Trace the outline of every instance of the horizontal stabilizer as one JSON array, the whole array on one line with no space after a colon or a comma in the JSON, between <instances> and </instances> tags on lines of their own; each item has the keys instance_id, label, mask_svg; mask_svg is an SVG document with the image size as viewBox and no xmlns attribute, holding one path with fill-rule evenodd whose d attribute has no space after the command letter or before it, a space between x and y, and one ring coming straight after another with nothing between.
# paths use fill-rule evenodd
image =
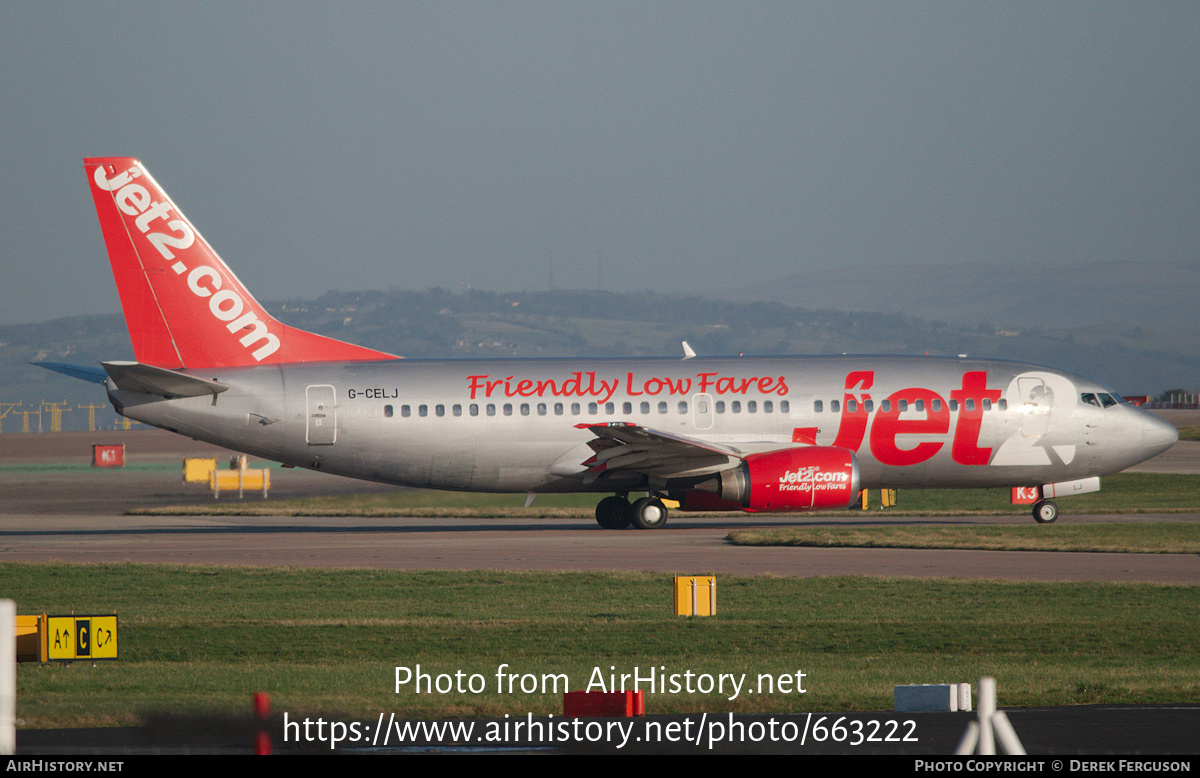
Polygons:
<instances>
[{"instance_id":1,"label":"horizontal stabilizer","mask_svg":"<svg viewBox=\"0 0 1200 778\"><path fill-rule=\"evenodd\" d=\"M101 384L105 383L107 375L104 369L96 366L54 362L33 362L31 364L78 379Z\"/></svg>"},{"instance_id":2,"label":"horizontal stabilizer","mask_svg":"<svg viewBox=\"0 0 1200 778\"><path fill-rule=\"evenodd\" d=\"M228 389L229 385L216 381L202 379L175 371L134 362L102 362L102 366L119 390L158 395L169 398L201 396L208 394L215 395Z\"/></svg>"}]
</instances>

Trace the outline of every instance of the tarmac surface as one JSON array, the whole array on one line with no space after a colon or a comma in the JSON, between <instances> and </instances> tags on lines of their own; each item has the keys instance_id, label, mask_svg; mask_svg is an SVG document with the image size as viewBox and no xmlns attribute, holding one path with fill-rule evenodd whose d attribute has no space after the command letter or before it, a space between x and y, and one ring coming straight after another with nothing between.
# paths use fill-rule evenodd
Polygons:
<instances>
[{"instance_id":1,"label":"tarmac surface","mask_svg":"<svg viewBox=\"0 0 1200 778\"><path fill-rule=\"evenodd\" d=\"M490 747L477 739L488 726L513 731L513 720L474 719L474 737L450 741L417 737L381 745L343 743L334 751L327 742L285 743L278 719L270 726L274 754L400 754L423 753L462 754L502 753L535 754L715 755L806 754L929 756L950 756L976 713L885 712L786 714L695 714L622 719L580 719L590 727L569 740L561 736L566 718L532 717L541 737L511 736L502 747ZM1196 734L1200 726L1200 704L1171 706L1086 706L1004 709L1027 755L1046 757L1038 773L1066 772L1062 765L1055 768L1053 758L1087 755L1138 755L1135 761L1145 764L1152 755L1184 756L1189 765L1200 752ZM236 721L162 716L145 726L114 729L19 731L18 752L71 756L83 754L252 754L258 724L252 720ZM625 741L611 729L619 725L629 729ZM373 730L377 722L357 722L360 731ZM913 771L912 760L895 761L902 769ZM428 723L462 725L462 719ZM968 772L962 765L956 770L942 768L940 772ZM992 772L977 766L969 772Z\"/></svg>"},{"instance_id":2,"label":"tarmac surface","mask_svg":"<svg viewBox=\"0 0 1200 778\"><path fill-rule=\"evenodd\" d=\"M213 499L203 487L181 483L179 464L184 456L232 457L232 452L161 431L0 435L0 561L116 562L426 569L652 570L746 575L956 577L1024 580L1137 581L1200 584L1200 556L881 549L738 548L724 541L730 529L761 526L915 524L1026 524L1027 516L875 519L849 513L845 519L737 516L705 520L676 516L658 532L602 531L590 520L410 518L278 518L123 515L131 507L209 503ZM1009 710L1009 716L1031 754L1200 754L1200 705L1146 707L1080 706L1068 708ZM18 754L233 753L244 751L240 734L237 724L179 720L155 726L104 730L22 730L18 735ZM729 744L705 753L949 753L971 714L878 714L848 714L857 719L887 721L917 717L922 743L813 744L769 743ZM271 499L393 489L313 472L273 468ZM1134 471L1200 473L1200 442L1185 441ZM697 753L688 744L646 744L619 751L609 743L556 745L550 751L581 753ZM1059 522L1200 522L1200 505L1195 513L1153 515L1061 515ZM91 443L125 443L126 469L90 468ZM1200 412L1161 413L1178 425L1200 426ZM427 752L448 750L446 745L431 742L394 750ZM545 745L526 741L510 751L545 752ZM738 716L747 725L763 717Z\"/></svg>"},{"instance_id":3,"label":"tarmac surface","mask_svg":"<svg viewBox=\"0 0 1200 778\"><path fill-rule=\"evenodd\" d=\"M662 531L602 531L592 520L427 518L128 516L123 513L133 507L212 503L213 498L203 486L183 483L179 473L183 456L233 456L231 452L154 429L134 432L6 435L0 439L0 560L312 566L407 569L649 570L748 575L767 574L794 576L860 575L1038 580L1200 582L1200 556L894 549L834 549L733 546L724 540L732 529L772 526L933 524L1029 524L1029 516L878 518L847 512L844 518L733 515L699 519L677 513ZM388 491L394 488L304 470L272 468L271 500L340 492ZM1143 471L1200 472L1200 442L1186 441L1140 467ZM1059 523L1114 522L1200 522L1199 505L1195 513L1108 515L1061 515ZM126 469L90 468L91 443L125 443Z\"/></svg>"}]
</instances>

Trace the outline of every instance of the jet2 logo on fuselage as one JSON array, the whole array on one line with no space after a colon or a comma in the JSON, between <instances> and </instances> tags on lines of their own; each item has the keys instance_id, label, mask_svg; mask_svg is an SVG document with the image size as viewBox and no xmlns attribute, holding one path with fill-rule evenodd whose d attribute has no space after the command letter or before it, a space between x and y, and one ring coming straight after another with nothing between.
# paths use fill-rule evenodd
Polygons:
<instances>
[{"instance_id":1,"label":"jet2 logo on fuselage","mask_svg":"<svg viewBox=\"0 0 1200 778\"><path fill-rule=\"evenodd\" d=\"M831 445L859 451L870 425L870 452L881 464L901 467L914 465L929 460L943 448L944 441L923 441L910 448L901 448L896 440L899 435L947 435L950 425L950 409L944 398L934 391L919 387L901 389L887 396L887 410L868 411L867 403L872 397L867 391L874 385L875 371L852 371L846 377L837 437ZM985 404L989 406L1000 398L1002 390L986 388L987 371L971 371L963 374L961 388L951 391L951 399L958 407L958 416L951 442L951 457L957 464L976 466L988 464L992 448L978 446ZM915 407L919 402L925 409L925 418L901 418L901 401Z\"/></svg>"}]
</instances>

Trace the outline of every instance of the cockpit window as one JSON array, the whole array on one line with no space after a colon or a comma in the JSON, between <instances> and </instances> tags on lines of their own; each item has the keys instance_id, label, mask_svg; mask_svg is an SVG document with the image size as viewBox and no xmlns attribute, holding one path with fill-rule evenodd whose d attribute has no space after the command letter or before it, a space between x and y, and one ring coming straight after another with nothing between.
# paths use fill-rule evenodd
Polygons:
<instances>
[{"instance_id":1,"label":"cockpit window","mask_svg":"<svg viewBox=\"0 0 1200 778\"><path fill-rule=\"evenodd\" d=\"M1080 395L1081 402L1085 404L1106 408L1125 402L1120 396L1109 393L1103 393L1099 392L1095 393L1085 392Z\"/></svg>"}]
</instances>

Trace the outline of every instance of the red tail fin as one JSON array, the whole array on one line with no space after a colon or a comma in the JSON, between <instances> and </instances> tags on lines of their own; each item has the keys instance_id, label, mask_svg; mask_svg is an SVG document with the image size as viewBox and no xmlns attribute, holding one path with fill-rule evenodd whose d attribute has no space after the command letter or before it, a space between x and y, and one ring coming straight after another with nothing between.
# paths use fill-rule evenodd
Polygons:
<instances>
[{"instance_id":1,"label":"red tail fin","mask_svg":"<svg viewBox=\"0 0 1200 778\"><path fill-rule=\"evenodd\" d=\"M244 287L137 160L130 158L91 158L84 162L137 360L142 363L169 368L225 367L323 361L362 361L392 359L397 357L286 326L271 317Z\"/></svg>"}]
</instances>

